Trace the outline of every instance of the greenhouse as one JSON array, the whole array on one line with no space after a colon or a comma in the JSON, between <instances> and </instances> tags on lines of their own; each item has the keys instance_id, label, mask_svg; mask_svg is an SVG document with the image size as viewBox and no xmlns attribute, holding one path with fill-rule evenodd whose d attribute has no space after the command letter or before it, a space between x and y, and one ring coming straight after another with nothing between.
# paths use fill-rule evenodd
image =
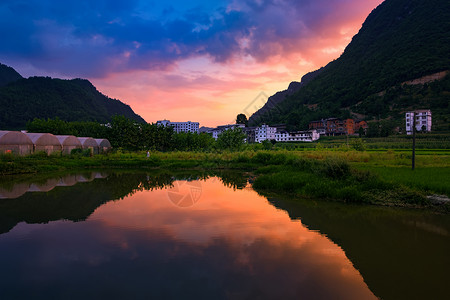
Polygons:
<instances>
[{"instance_id":1,"label":"greenhouse","mask_svg":"<svg viewBox=\"0 0 450 300\"><path fill-rule=\"evenodd\" d=\"M10 188L0 187L0 199L12 199L17 198L21 196L27 192L29 188L29 184L27 183L17 183L19 184L15 184Z\"/></svg>"},{"instance_id":2,"label":"greenhouse","mask_svg":"<svg viewBox=\"0 0 450 300\"><path fill-rule=\"evenodd\" d=\"M29 137L25 134L21 132L17 131L0 131L0 153L10 153L20 155L27 155L32 153L33 149L33 143Z\"/></svg>"},{"instance_id":3,"label":"greenhouse","mask_svg":"<svg viewBox=\"0 0 450 300\"><path fill-rule=\"evenodd\" d=\"M56 137L59 141L62 147L62 153L65 154L70 154L73 149L82 149L82 147L81 143L78 139L77 137L70 135L56 135Z\"/></svg>"},{"instance_id":4,"label":"greenhouse","mask_svg":"<svg viewBox=\"0 0 450 300\"><path fill-rule=\"evenodd\" d=\"M87 137L78 137L79 142L80 141L83 150L90 149L92 154L98 154L99 152L99 147L97 143L93 138Z\"/></svg>"},{"instance_id":5,"label":"greenhouse","mask_svg":"<svg viewBox=\"0 0 450 300\"><path fill-rule=\"evenodd\" d=\"M77 183L76 176L77 175L67 175L60 178L58 183L57 186L72 186L76 184Z\"/></svg>"},{"instance_id":6,"label":"greenhouse","mask_svg":"<svg viewBox=\"0 0 450 300\"><path fill-rule=\"evenodd\" d=\"M111 144L110 144L109 140L105 139L95 139L96 142L99 148L99 153L104 153L109 152L112 148Z\"/></svg>"},{"instance_id":7,"label":"greenhouse","mask_svg":"<svg viewBox=\"0 0 450 300\"><path fill-rule=\"evenodd\" d=\"M62 146L60 142L57 137L52 134L48 133L25 133L31 140L33 142L34 146L33 152L39 152L43 151L49 155L55 152L62 151Z\"/></svg>"},{"instance_id":8,"label":"greenhouse","mask_svg":"<svg viewBox=\"0 0 450 300\"><path fill-rule=\"evenodd\" d=\"M54 188L55 188L58 183L59 180L57 179L52 178L45 181L45 183L32 183L29 188L28 191L31 192L46 192L50 191Z\"/></svg>"}]
</instances>

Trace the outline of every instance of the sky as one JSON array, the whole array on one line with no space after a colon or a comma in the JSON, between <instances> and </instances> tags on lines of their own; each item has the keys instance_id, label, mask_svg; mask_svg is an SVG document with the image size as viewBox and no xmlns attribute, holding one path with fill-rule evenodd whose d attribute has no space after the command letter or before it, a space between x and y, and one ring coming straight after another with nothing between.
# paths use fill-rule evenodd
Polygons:
<instances>
[{"instance_id":1,"label":"sky","mask_svg":"<svg viewBox=\"0 0 450 300\"><path fill-rule=\"evenodd\" d=\"M244 113L248 117L266 101L267 96L286 89L291 81L300 81L302 76L323 66L339 56L360 28L368 14L383 1L379 0L198 0L187 1L175 0L158 1L121 0L0 0L0 62L14 68L23 76L46 76L62 78L87 78L104 94L126 103L149 123L164 119L175 121L197 121L202 126L213 126L234 123L237 114Z\"/></svg>"}]
</instances>

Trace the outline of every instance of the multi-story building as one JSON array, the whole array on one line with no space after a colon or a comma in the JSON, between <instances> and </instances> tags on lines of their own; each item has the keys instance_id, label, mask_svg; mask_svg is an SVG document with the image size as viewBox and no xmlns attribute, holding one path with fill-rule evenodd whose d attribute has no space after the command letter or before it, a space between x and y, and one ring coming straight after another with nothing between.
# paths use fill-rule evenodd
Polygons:
<instances>
[{"instance_id":1,"label":"multi-story building","mask_svg":"<svg viewBox=\"0 0 450 300\"><path fill-rule=\"evenodd\" d=\"M327 135L350 135L354 134L354 130L355 126L354 121L353 119L347 119L343 120L336 118L330 118L326 120L326 129Z\"/></svg>"},{"instance_id":2,"label":"multi-story building","mask_svg":"<svg viewBox=\"0 0 450 300\"><path fill-rule=\"evenodd\" d=\"M321 135L326 135L326 120L322 119L322 120L313 121L309 123L309 129L312 130L317 130L317 132Z\"/></svg>"},{"instance_id":3,"label":"multi-story building","mask_svg":"<svg viewBox=\"0 0 450 300\"><path fill-rule=\"evenodd\" d=\"M284 131L276 132L275 135L275 140L278 142L311 142L319 139L320 138L320 134L315 129L313 130L304 131L290 132Z\"/></svg>"},{"instance_id":4,"label":"multi-story building","mask_svg":"<svg viewBox=\"0 0 450 300\"><path fill-rule=\"evenodd\" d=\"M275 134L277 130L275 127L271 127L265 124L264 124L259 127L256 128L255 133L255 142L260 143L264 141L265 140L275 140Z\"/></svg>"},{"instance_id":5,"label":"multi-story building","mask_svg":"<svg viewBox=\"0 0 450 300\"><path fill-rule=\"evenodd\" d=\"M368 125L366 121L360 120L355 120L355 127L354 131L355 133L359 133L360 129L361 127L362 129L364 134L365 132L366 134L368 127Z\"/></svg>"},{"instance_id":6,"label":"multi-story building","mask_svg":"<svg viewBox=\"0 0 450 300\"><path fill-rule=\"evenodd\" d=\"M309 122L309 130L315 129L321 135L333 136L336 135L351 135L355 134L355 132L357 125L353 119L344 119L344 120L336 118L327 118L329 119L324 119L316 121ZM364 122L366 127L368 125L363 121L362 126Z\"/></svg>"},{"instance_id":7,"label":"multi-story building","mask_svg":"<svg viewBox=\"0 0 450 300\"><path fill-rule=\"evenodd\" d=\"M247 127L243 128L243 131L247 136L246 142L249 143L254 143L256 138L256 128L258 127Z\"/></svg>"},{"instance_id":8,"label":"multi-story building","mask_svg":"<svg viewBox=\"0 0 450 300\"><path fill-rule=\"evenodd\" d=\"M177 133L184 132L199 133L199 123L197 122L193 122L189 121L185 122L171 122L168 120L161 120L156 122L157 125L166 127L169 126L173 127L174 131Z\"/></svg>"},{"instance_id":9,"label":"multi-story building","mask_svg":"<svg viewBox=\"0 0 450 300\"><path fill-rule=\"evenodd\" d=\"M415 117L415 123L416 131L423 131L429 132L431 131L432 121L432 115L430 110L418 110L414 111L406 112L406 131L409 136L413 133L414 119Z\"/></svg>"}]
</instances>

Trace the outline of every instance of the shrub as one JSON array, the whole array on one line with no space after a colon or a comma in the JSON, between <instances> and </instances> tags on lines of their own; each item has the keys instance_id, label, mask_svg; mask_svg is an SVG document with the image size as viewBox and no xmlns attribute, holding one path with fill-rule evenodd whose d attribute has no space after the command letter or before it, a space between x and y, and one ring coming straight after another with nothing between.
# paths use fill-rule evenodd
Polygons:
<instances>
[{"instance_id":1,"label":"shrub","mask_svg":"<svg viewBox=\"0 0 450 300\"><path fill-rule=\"evenodd\" d=\"M263 164L268 164L271 158L271 154L266 152L259 152L251 159L255 162Z\"/></svg>"},{"instance_id":2,"label":"shrub","mask_svg":"<svg viewBox=\"0 0 450 300\"><path fill-rule=\"evenodd\" d=\"M356 139L353 139L351 142L351 147L356 150L359 151L364 151L366 150L366 146L364 141L360 138Z\"/></svg>"},{"instance_id":3,"label":"shrub","mask_svg":"<svg viewBox=\"0 0 450 300\"><path fill-rule=\"evenodd\" d=\"M330 178L337 179L344 178L350 175L351 171L350 165L349 164L345 159L338 157L328 157L330 158L326 158L316 169L316 173L317 172Z\"/></svg>"},{"instance_id":4,"label":"shrub","mask_svg":"<svg viewBox=\"0 0 450 300\"><path fill-rule=\"evenodd\" d=\"M80 148L74 148L76 149L72 149L70 153L72 155L74 155L81 154L83 150Z\"/></svg>"}]
</instances>

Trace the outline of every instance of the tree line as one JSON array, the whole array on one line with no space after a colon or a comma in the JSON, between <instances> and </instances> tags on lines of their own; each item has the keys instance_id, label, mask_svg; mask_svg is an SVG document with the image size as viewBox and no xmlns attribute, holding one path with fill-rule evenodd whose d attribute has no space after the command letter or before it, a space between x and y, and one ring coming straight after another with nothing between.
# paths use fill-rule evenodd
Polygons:
<instances>
[{"instance_id":1,"label":"tree line","mask_svg":"<svg viewBox=\"0 0 450 300\"><path fill-rule=\"evenodd\" d=\"M50 119L35 119L27 123L27 131L32 132L51 133L57 135L73 135L79 137L105 138L109 140L113 148L134 151L201 151L225 149L235 150L239 150L245 142L246 136L240 128L226 130L218 136L217 142L209 133L175 133L172 127L166 127L148 123L138 123L123 116L113 116L110 123L106 124L102 124L95 122L68 122L58 118Z\"/></svg>"}]
</instances>

